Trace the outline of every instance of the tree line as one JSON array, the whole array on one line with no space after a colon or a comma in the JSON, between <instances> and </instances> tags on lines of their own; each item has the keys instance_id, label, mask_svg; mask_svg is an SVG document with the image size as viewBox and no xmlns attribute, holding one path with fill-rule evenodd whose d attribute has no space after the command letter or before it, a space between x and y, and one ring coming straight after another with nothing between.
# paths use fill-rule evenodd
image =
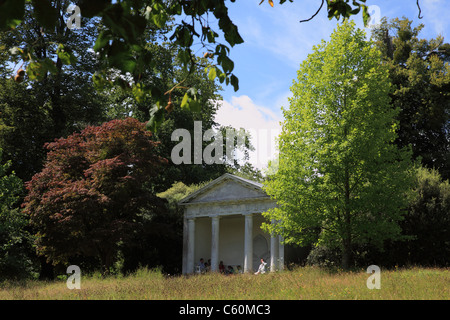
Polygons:
<instances>
[{"instance_id":1,"label":"tree line","mask_svg":"<svg viewBox=\"0 0 450 320\"><path fill-rule=\"evenodd\" d=\"M230 48L218 44L212 55L195 56L184 53L191 44L191 28L172 23L171 11L157 5L147 17L153 27L132 29L138 33L124 34L108 16L116 14L120 17L134 16L133 9L106 4L95 8L86 2L83 10L93 14L82 17L83 30L69 30L66 26L68 1L55 1L57 18L50 25L41 22L55 17L42 17L42 12L30 5L25 6L21 24L2 27L0 34L0 133L1 160L0 271L1 277L54 276L56 268L69 262L90 270L130 272L140 266L163 266L165 272L177 273L181 265L182 214L174 203L180 196L194 190L203 183L228 172L259 180L277 181L272 177L264 177L248 163L174 165L168 160L175 143L170 136L177 127L194 131L194 121L202 121L204 130L213 127L223 131L214 120L220 98L220 84L238 85L232 76L232 63L226 58ZM389 232L406 236L405 243L388 236L380 243L365 241L347 243L347 266L355 259L355 263L383 256L388 264L427 264L448 265L449 187L450 170L449 123L449 67L450 47L442 37L428 40L418 38L424 25L412 28L412 21L405 19L384 20L371 34L386 73L383 81L393 83L389 95L396 135L393 143L398 149L410 148L408 157L422 165L409 180L411 187L401 201L403 213L392 217L395 225ZM318 244L309 257L311 261L329 260L336 251L328 240L333 238L322 223L330 217L293 230L293 243L302 244L301 237L308 237L306 244ZM221 29L230 36L225 39L233 45L239 43L237 29L224 18ZM385 225L377 229L363 231L367 240L387 230ZM206 27L204 39L215 45L216 33ZM331 73L317 87L332 82L340 85ZM124 47L115 47L122 36L131 41ZM361 166L359 172L378 174L374 168ZM223 70L212 69L212 57L216 57ZM349 208L350 192L348 188L342 206ZM347 170L336 170L348 177L355 166L349 165ZM218 16L227 16L224 8L219 6L215 9ZM299 221L286 220L286 232ZM367 98L386 99L380 92ZM95 10L107 10L99 20ZM349 152L344 163L351 164L352 156ZM398 187L401 181L387 175ZM340 162L330 160L327 169ZM303 168L317 175L312 166ZM244 149L251 150L251 144L248 140ZM360 202L369 205L373 198ZM382 91L383 85L372 87ZM288 185L279 190L290 190ZM341 113L338 105L335 114Z\"/></svg>"},{"instance_id":2,"label":"tree line","mask_svg":"<svg viewBox=\"0 0 450 320\"><path fill-rule=\"evenodd\" d=\"M194 121L202 121L202 131L213 127L219 130L227 130L214 121L220 98L220 85L205 74L201 65L208 62L209 57L197 56L198 66L189 71L182 67L178 54L178 45L168 40L168 33L175 27L168 22L164 30L147 29L140 42L151 54L154 61L140 72L140 84L156 86L163 92L170 90L172 103L181 104L184 96L184 88L173 88L179 81L202 92L198 98L199 110L184 108L164 108L164 118L157 131L152 133L147 126L150 113L148 106L157 102L151 96L143 95L126 85L127 78L121 76L122 86L100 85L93 75L103 68L105 61L92 50L96 38L104 28L101 22L93 18L82 18L83 30L70 30L66 28L67 13L62 11L54 29L43 31L32 7L27 6L23 23L12 29L0 33L1 60L0 65L0 141L3 184L3 192L0 235L1 246L0 267L2 277L19 277L36 273L43 277L53 277L58 267L70 260L89 270L100 269L109 273L112 269L128 272L140 266L164 266L164 272L177 273L181 267L182 214L167 201L156 196L178 183L190 187L214 179L227 172L249 176L261 176L260 172L247 163L225 160L223 165L202 163L179 167L170 161L171 151L177 142L171 140L171 133L179 127L194 133ZM53 71L45 69L39 77L32 76L24 65L31 63L17 53L18 48L27 48L31 55L52 61ZM65 61L60 49L62 45L70 54L72 61ZM97 212L100 216L74 214L81 210L90 213ZM253 147L248 141L240 148L247 152ZM109 66L108 71L112 76L117 75L117 70ZM56 211L68 213L64 216L54 215ZM26 69L20 80L16 75ZM60 5L64 9L68 1L62 1ZM104 140L98 146L96 137Z\"/></svg>"},{"instance_id":3,"label":"tree line","mask_svg":"<svg viewBox=\"0 0 450 320\"><path fill-rule=\"evenodd\" d=\"M280 153L276 171L265 184L266 192L279 203L277 207L264 214L268 220L279 222L265 225L266 231L281 234L287 243L313 247L309 262L334 264L348 269L360 264L391 266L398 264L448 265L449 205L450 122L449 93L449 46L440 36L430 40L419 39L418 35L423 25L413 28L409 19L392 19L389 23L385 17L379 27L373 31L371 41L367 41L365 32L355 27L353 22L345 22L332 33L330 41L320 43L300 66L297 79L291 88L293 96L288 107L283 110L285 120L280 138Z\"/></svg>"}]
</instances>

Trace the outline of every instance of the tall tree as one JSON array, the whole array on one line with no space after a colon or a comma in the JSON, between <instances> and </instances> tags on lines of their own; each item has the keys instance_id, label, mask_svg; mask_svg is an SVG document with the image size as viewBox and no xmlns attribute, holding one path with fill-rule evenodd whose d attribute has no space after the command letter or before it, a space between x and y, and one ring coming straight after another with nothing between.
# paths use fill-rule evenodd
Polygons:
<instances>
[{"instance_id":1,"label":"tall tree","mask_svg":"<svg viewBox=\"0 0 450 320\"><path fill-rule=\"evenodd\" d=\"M143 68L140 77L140 82L144 87L158 82L158 91L163 92L169 97L170 101L163 110L164 119L161 123L158 131L154 132L154 139L161 142L157 148L160 155L170 160L172 151L179 141L172 141L172 133L177 129L186 129L193 139L196 134L194 130L194 121L201 121L201 138L202 151L211 141L203 141L203 137L206 131L213 128L222 134L225 155L226 131L233 129L229 127L222 127L214 121L219 106L221 86L215 80L210 78L203 70L212 60L207 57L196 57L196 65L190 71L184 68L178 56L179 47L169 42L158 43L154 40L171 32L171 28L169 24L166 30L162 30L157 33L153 30L147 30L141 40L147 50L153 57L153 63ZM175 164L171 161L159 178L158 193L167 189L176 181L181 181L188 185L214 179L226 172L240 169L240 165L236 160L224 158L223 164L206 164L205 162L180 165ZM157 104L158 100L142 91L138 99L133 99L137 92L131 88L132 81L125 81L126 83L119 89L115 87L105 86L115 104L109 108L107 114L111 119L132 116L141 121L147 121L150 113L148 106ZM188 108L183 103L186 87L193 88L198 94L196 108ZM248 150L253 149L248 138L243 145L239 145L237 141L233 141L234 151L239 149L248 156ZM190 149L194 150L195 141L191 138ZM174 105L182 105L182 108L175 108ZM149 121L148 127L153 127ZM183 83L180 88L179 83Z\"/></svg>"},{"instance_id":2,"label":"tall tree","mask_svg":"<svg viewBox=\"0 0 450 320\"><path fill-rule=\"evenodd\" d=\"M46 142L55 138L51 118L49 114L50 105L38 99L34 89L7 79L8 80L0 80L0 145L3 149L3 162L12 161L11 169L15 171L18 177L25 181L30 180L33 175L41 170L43 161L45 158L45 151L43 147Z\"/></svg>"},{"instance_id":3,"label":"tall tree","mask_svg":"<svg viewBox=\"0 0 450 320\"><path fill-rule=\"evenodd\" d=\"M79 134L74 134L46 145L49 150L44 169L33 177L26 185L28 192L23 206L37 232L36 244L38 252L54 264L59 262L66 263L71 259L78 256L87 257L99 257L106 273L116 257L120 241L125 247L139 229L140 213L162 214L164 207L164 202L152 193L151 184L166 160L155 154L155 143L150 139L151 133L145 130L145 125L132 117L124 120L114 120L97 127L88 127Z\"/></svg>"},{"instance_id":4,"label":"tall tree","mask_svg":"<svg viewBox=\"0 0 450 320\"><path fill-rule=\"evenodd\" d=\"M339 26L332 34L329 42L322 41L300 66L297 80L291 88L293 94L289 109L283 110L285 119L279 139L280 150L278 171L265 183L265 189L279 206L264 215L275 223L264 225L268 231L282 234L288 243L324 245L341 250L343 268L352 266L352 251L355 244L370 243L381 246L385 240L399 237L400 231L398 222L402 217L402 210L406 205L405 193L412 180L410 172L410 151L398 149L393 143L396 138L396 120L399 110L390 106L389 92L391 87L386 66L382 64L380 52L369 42L365 40L365 33L355 27L353 22L346 22Z\"/></svg>"},{"instance_id":5,"label":"tall tree","mask_svg":"<svg viewBox=\"0 0 450 320\"><path fill-rule=\"evenodd\" d=\"M8 278L14 278L19 279L30 275L32 265L29 257L31 250L31 237L26 228L28 224L26 216L17 208L17 204L23 191L23 183L13 172L9 174L10 161L0 166L0 280ZM0 159L2 152L0 148Z\"/></svg>"},{"instance_id":6,"label":"tall tree","mask_svg":"<svg viewBox=\"0 0 450 320\"><path fill-rule=\"evenodd\" d=\"M438 170L419 167L416 173L414 186L410 193L410 199L408 207L408 212L401 224L403 232L413 238L405 244L392 249L404 263L434 266L449 266L450 262L450 187L449 180L443 180L437 171ZM403 250L399 250L400 246Z\"/></svg>"},{"instance_id":7,"label":"tall tree","mask_svg":"<svg viewBox=\"0 0 450 320\"><path fill-rule=\"evenodd\" d=\"M43 29L38 21L37 13L31 10L31 6L26 6L23 22L13 30L3 31L0 37L0 46L13 49L8 51L3 64L18 73L0 80L0 113L1 126L0 133L4 150L4 161L12 160L12 168L21 179L27 181L40 170L45 153L42 148L44 143L81 129L88 124L97 124L103 121L108 99L102 92L97 92L93 85L92 76L101 64L90 49L98 31L95 21L83 18L84 30L69 30L66 25L66 9L70 1L60 0L55 2L58 8L54 27ZM47 68L39 68L40 63L46 64ZM22 76L16 79L22 71Z\"/></svg>"},{"instance_id":8,"label":"tall tree","mask_svg":"<svg viewBox=\"0 0 450 320\"><path fill-rule=\"evenodd\" d=\"M395 265L400 266L408 266L412 265L449 267L450 261L450 185L448 180L443 180L437 170L423 167L418 167L415 173L414 185L408 193L409 202L407 208L407 212L400 224L403 234L408 237L407 241L398 242L389 240L384 251L375 250L368 248L367 256L363 262L374 261L374 256L383 260L387 266L392 267Z\"/></svg>"},{"instance_id":9,"label":"tall tree","mask_svg":"<svg viewBox=\"0 0 450 320\"><path fill-rule=\"evenodd\" d=\"M383 54L383 59L389 68L390 78L395 90L391 93L392 103L395 107L400 109L398 116L399 124L398 137L395 142L400 148L411 144L414 158L420 157L424 166L437 169L444 179L450 179L450 45L444 42L444 38L440 36L429 40L419 38L419 34L424 27L423 23L413 28L412 21L405 18L401 19L392 19L389 23L385 17L378 28L374 29L372 36L377 46Z\"/></svg>"}]
</instances>

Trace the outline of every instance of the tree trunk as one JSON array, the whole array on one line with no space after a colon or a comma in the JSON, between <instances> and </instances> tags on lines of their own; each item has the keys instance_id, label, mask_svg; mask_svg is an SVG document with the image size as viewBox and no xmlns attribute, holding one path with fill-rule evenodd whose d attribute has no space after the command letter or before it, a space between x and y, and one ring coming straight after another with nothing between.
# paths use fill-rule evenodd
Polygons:
<instances>
[{"instance_id":1,"label":"tree trunk","mask_svg":"<svg viewBox=\"0 0 450 320\"><path fill-rule=\"evenodd\" d=\"M350 199L350 178L349 165L347 162L345 166L344 189L344 205L345 203L344 212L344 228L343 243L342 262L342 266L344 270L349 270L352 260L352 244L351 220ZM346 136L348 131L344 128Z\"/></svg>"},{"instance_id":2,"label":"tree trunk","mask_svg":"<svg viewBox=\"0 0 450 320\"><path fill-rule=\"evenodd\" d=\"M47 261L46 257L42 256L40 256L39 259L41 269L40 270L39 276L39 280L54 280L54 268L52 264L47 262Z\"/></svg>"},{"instance_id":3,"label":"tree trunk","mask_svg":"<svg viewBox=\"0 0 450 320\"><path fill-rule=\"evenodd\" d=\"M102 271L102 275L104 276L108 276L110 273L110 268L112 265L113 259L113 255L111 251L107 248L105 248L105 249L101 251Z\"/></svg>"},{"instance_id":4,"label":"tree trunk","mask_svg":"<svg viewBox=\"0 0 450 320\"><path fill-rule=\"evenodd\" d=\"M352 254L351 243L350 239L344 239L343 243L342 260L342 268L345 270L349 270L352 264Z\"/></svg>"}]
</instances>

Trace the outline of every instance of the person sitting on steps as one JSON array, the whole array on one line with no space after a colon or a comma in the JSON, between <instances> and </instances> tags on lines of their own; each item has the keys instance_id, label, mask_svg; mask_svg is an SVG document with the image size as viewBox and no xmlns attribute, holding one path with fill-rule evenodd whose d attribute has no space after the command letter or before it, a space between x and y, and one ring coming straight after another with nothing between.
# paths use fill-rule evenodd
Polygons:
<instances>
[{"instance_id":1,"label":"person sitting on steps","mask_svg":"<svg viewBox=\"0 0 450 320\"><path fill-rule=\"evenodd\" d=\"M265 266L267 265L266 261L265 263L263 258L261 258L261 263L259 267L257 273L256 271L255 275L258 274L263 274L267 271L265 271Z\"/></svg>"}]
</instances>

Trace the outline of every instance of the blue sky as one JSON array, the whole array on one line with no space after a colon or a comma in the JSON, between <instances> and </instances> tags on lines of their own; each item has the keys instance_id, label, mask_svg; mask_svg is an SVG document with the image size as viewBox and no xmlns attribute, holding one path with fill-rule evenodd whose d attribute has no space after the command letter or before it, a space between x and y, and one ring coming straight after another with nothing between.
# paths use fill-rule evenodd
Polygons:
<instances>
[{"instance_id":1,"label":"blue sky","mask_svg":"<svg viewBox=\"0 0 450 320\"><path fill-rule=\"evenodd\" d=\"M231 125L237 128L255 129L264 133L279 130L279 122L283 120L281 106L288 107L288 98L293 81L300 64L312 50L313 45L320 43L321 39L327 40L338 23L335 19L329 21L325 7L312 21L299 23L300 20L309 18L319 7L322 0L297 0L279 5L279 1L274 1L275 7L270 7L267 1L259 5L260 0L241 0L229 4L229 15L233 22L238 26L238 30L245 42L231 49L231 58L235 63L234 73L238 76L240 89L236 93L231 86L224 86L222 105L217 114L216 121L224 125ZM418 19L419 12L415 0L366 0L373 18L372 23L377 23L380 18L385 16L389 19L404 16L413 21L413 27L423 22L425 26L419 37L429 39L441 34L446 42L450 42L450 0L420 0L422 19ZM261 151L259 156L253 157L252 162L261 169L274 152L273 143L269 146L256 142L256 152ZM362 18L359 14L354 20L359 28L364 28L369 36L371 30L363 27Z\"/></svg>"}]
</instances>

